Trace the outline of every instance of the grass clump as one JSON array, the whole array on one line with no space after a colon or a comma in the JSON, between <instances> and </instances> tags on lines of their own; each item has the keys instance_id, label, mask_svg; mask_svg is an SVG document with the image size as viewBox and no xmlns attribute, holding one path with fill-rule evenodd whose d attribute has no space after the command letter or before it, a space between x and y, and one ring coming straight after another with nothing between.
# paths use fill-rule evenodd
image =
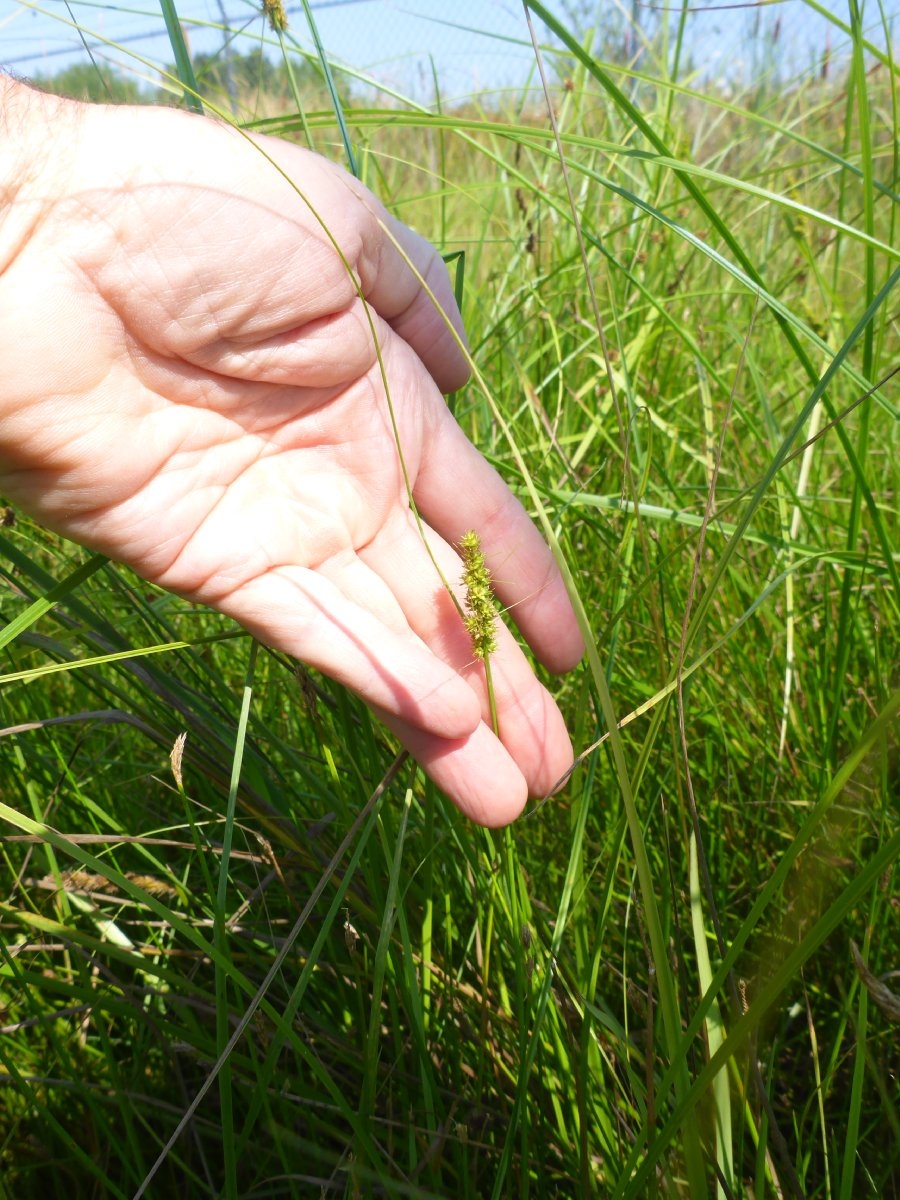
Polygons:
<instances>
[{"instance_id":1,"label":"grass clump","mask_svg":"<svg viewBox=\"0 0 900 1200\"><path fill-rule=\"evenodd\" d=\"M278 655L255 651L241 632L52 537L23 518L0 532L4 581L0 737L5 888L0 976L0 1151L8 1195L226 1195L890 1197L897 1191L897 1036L885 993L898 962L898 560L898 70L852 9L844 70L726 91L679 68L678 24L630 60L531 3L544 43L553 37L551 130L541 92L424 106L336 85L343 109L237 105L247 127L310 140L344 160L349 140L363 180L446 251L465 250L465 319L483 384L454 399L459 424L514 484L546 530L568 572L591 649L584 670L551 685L569 720L580 762L563 792L501 835L462 822L346 692ZM186 730L181 778L172 776L167 755Z\"/></svg>"}]
</instances>

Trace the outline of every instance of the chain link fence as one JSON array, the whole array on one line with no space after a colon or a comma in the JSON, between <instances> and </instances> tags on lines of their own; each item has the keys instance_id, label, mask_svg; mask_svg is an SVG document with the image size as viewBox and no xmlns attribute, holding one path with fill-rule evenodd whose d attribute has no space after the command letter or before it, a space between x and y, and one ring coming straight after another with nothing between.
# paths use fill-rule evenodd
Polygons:
<instances>
[{"instance_id":1,"label":"chain link fence","mask_svg":"<svg viewBox=\"0 0 900 1200\"><path fill-rule=\"evenodd\" d=\"M319 0L310 5L317 31L329 56L351 69L355 79L378 84L382 101L392 96L417 102L446 101L522 88L536 81L528 20L518 0L334 0ZM699 2L682 9L628 0L617 6L605 0L547 0L547 8L583 40L592 35L603 56L655 75L678 59L679 77L735 87L769 77L784 86L813 72L827 77L843 70L850 36L800 0L747 5ZM172 53L161 9L151 1L143 9L47 0L39 12L21 0L2 0L0 7L0 65L23 76L49 77L74 64L103 63L147 81L171 64ZM280 55L279 42L256 0L174 0L191 54L205 56ZM900 40L900 0L887 0L879 7L866 5L861 19L869 40L882 51ZM288 49L315 54L315 42L303 4L286 4ZM559 75L567 75L566 64L553 56L554 38L536 17L534 30ZM850 6L838 0L824 5L849 29Z\"/></svg>"}]
</instances>

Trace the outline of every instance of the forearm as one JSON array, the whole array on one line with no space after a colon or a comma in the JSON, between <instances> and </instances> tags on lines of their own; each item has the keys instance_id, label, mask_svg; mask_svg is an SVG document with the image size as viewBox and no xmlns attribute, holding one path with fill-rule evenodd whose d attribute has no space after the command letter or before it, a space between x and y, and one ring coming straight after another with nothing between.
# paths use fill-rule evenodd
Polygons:
<instances>
[{"instance_id":1,"label":"forearm","mask_svg":"<svg viewBox=\"0 0 900 1200\"><path fill-rule=\"evenodd\" d=\"M0 274L6 271L43 215L58 197L53 181L57 176L61 158L68 158L65 148L71 142L82 105L40 92L0 72Z\"/></svg>"},{"instance_id":2,"label":"forearm","mask_svg":"<svg viewBox=\"0 0 900 1200\"><path fill-rule=\"evenodd\" d=\"M40 402L61 392L64 376L53 369L59 349L54 327L57 323L54 305L69 302L70 290L60 283L54 244L41 236L61 196L66 192L64 168L69 154L61 148L71 142L80 105L46 95L0 72L0 493L18 501L16 473L24 461L18 450L29 439ZM39 420L48 422L46 411Z\"/></svg>"}]
</instances>

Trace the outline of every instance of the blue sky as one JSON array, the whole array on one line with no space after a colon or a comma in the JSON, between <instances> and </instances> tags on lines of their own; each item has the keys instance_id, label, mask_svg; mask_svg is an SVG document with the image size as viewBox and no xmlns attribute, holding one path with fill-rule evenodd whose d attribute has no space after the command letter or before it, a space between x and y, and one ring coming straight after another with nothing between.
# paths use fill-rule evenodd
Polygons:
<instances>
[{"instance_id":1,"label":"blue sky","mask_svg":"<svg viewBox=\"0 0 900 1200\"><path fill-rule=\"evenodd\" d=\"M483 0L407 0L313 0L313 11L328 52L406 90L418 89L423 70L430 75L429 55L433 56L444 84L464 95L484 86L501 86L525 79L531 59L521 4ZM52 70L85 57L77 31L65 23L72 20L61 0L47 0L33 8L14 0L0 0L0 61L20 74ZM123 44L124 48L160 64L171 59L159 5L150 0L126 8L70 1L71 14L87 30ZM238 0L192 0L177 0L177 8L194 52L214 50L222 46L222 10L231 29L241 30L236 47L248 51L268 34L257 3ZM304 48L312 48L302 9L288 0L291 32ZM125 64L128 54L100 45L96 52Z\"/></svg>"},{"instance_id":2,"label":"blue sky","mask_svg":"<svg viewBox=\"0 0 900 1200\"><path fill-rule=\"evenodd\" d=\"M521 86L534 62L520 0L313 0L312 5L325 46L336 58L366 71L405 94L429 96L432 61L438 72L445 97L464 96L483 89ZM172 60L158 0L131 0L131 4L98 4L59 0L0 0L0 63L20 74L50 73L87 56L73 21L81 25L96 56L128 66L128 50L160 66ZM820 57L828 39L837 50L834 32L799 0L745 8L694 0L688 21L688 48L711 74L749 70L755 21L773 37L777 23L779 47L795 69L801 70ZM267 36L257 0L175 0L193 52L210 52L222 47L222 16L237 35L236 47L246 52ZM304 48L311 47L301 6L287 0L291 33ZM865 22L883 44L876 4L868 3ZM894 22L895 42L900 41L900 0L887 0L886 7ZM828 0L825 5L846 20L846 3ZM122 42L120 51L108 47L99 38ZM549 0L548 6L559 11L564 0ZM152 73L131 60L132 68Z\"/></svg>"}]
</instances>

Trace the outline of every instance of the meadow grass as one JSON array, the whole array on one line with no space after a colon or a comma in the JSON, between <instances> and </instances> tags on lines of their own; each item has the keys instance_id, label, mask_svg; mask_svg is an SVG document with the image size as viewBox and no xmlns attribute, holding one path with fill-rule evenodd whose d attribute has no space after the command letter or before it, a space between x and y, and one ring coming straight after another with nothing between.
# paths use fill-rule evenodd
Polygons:
<instances>
[{"instance_id":1,"label":"meadow grass","mask_svg":"<svg viewBox=\"0 0 900 1200\"><path fill-rule=\"evenodd\" d=\"M478 380L450 401L464 430L518 491L558 552L590 647L583 668L550 685L568 719L579 761L564 790L502 833L479 830L461 819L348 693L233 628L19 518L1 533L0 737L6 881L0 905L0 1196L520 1196L858 1197L898 1195L897 1012L890 979L862 981L850 945L879 977L898 967L898 634L900 611L898 361L898 66L874 48L851 4L849 56L840 73L727 93L679 68L679 25L631 64L591 51L589 38L530 3L546 56L552 122L541 89L451 105L402 103L345 74L325 72L328 103L274 112L264 96L244 96L243 126L305 141L352 166L391 208L450 254L464 250L463 304ZM177 93L224 108L195 78L169 3Z\"/></svg>"}]
</instances>

